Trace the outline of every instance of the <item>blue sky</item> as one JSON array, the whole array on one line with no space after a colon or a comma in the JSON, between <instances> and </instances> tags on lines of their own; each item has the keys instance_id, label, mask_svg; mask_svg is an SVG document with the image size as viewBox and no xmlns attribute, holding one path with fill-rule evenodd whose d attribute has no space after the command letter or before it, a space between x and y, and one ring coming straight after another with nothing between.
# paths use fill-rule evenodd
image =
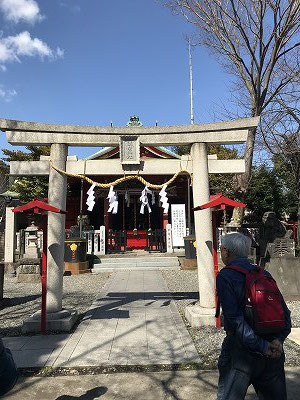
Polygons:
<instances>
[{"instance_id":1,"label":"blue sky","mask_svg":"<svg viewBox=\"0 0 300 400\"><path fill-rule=\"evenodd\" d=\"M0 118L53 123L67 123L85 125L109 125L111 120L115 126L124 126L131 115L138 115L145 126L154 125L157 119L159 125L187 124L190 120L189 103L189 85L188 52L185 36L192 33L194 28L182 17L173 15L156 0L0 0ZM204 48L196 47L193 52L195 123L209 122L216 119L220 104L229 100L228 85L231 78L223 73L215 59ZM93 153L92 149L71 148L68 153L83 156ZM0 131L0 148L9 147L4 134Z\"/></svg>"}]
</instances>

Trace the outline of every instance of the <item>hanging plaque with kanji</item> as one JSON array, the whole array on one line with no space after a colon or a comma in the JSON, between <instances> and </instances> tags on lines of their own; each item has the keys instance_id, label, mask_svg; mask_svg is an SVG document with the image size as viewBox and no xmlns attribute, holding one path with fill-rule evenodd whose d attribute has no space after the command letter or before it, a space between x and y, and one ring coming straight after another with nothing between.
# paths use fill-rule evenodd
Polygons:
<instances>
[{"instance_id":1,"label":"hanging plaque with kanji","mask_svg":"<svg viewBox=\"0 0 300 400\"><path fill-rule=\"evenodd\" d=\"M120 139L120 159L122 164L139 164L140 162L140 148L139 137L137 136L131 137L133 136L121 136Z\"/></svg>"}]
</instances>

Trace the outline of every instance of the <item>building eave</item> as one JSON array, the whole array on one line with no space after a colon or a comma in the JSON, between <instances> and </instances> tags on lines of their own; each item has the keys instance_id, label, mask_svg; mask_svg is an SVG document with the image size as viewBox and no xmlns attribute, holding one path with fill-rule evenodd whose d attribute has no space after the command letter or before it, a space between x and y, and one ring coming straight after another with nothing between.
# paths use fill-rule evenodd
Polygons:
<instances>
[{"instance_id":1,"label":"building eave","mask_svg":"<svg viewBox=\"0 0 300 400\"><path fill-rule=\"evenodd\" d=\"M103 158L102 157L106 154L114 150L115 149L117 149L117 147L105 147L103 148L97 152L83 159L86 160L93 160L98 158L99 157ZM151 152L151 149L156 149L160 152L164 153L169 156L179 159L181 158L179 155L168 149L163 146L143 146L146 148L150 150ZM161 158L165 158L160 154L155 152L152 152L158 156L161 156Z\"/></svg>"}]
</instances>

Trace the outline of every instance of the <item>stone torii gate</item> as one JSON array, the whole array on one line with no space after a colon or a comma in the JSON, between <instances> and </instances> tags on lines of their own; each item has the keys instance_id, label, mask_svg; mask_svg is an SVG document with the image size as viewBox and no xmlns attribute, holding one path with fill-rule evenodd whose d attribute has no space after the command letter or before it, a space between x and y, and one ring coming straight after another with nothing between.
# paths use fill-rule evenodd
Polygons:
<instances>
[{"instance_id":1,"label":"stone torii gate","mask_svg":"<svg viewBox=\"0 0 300 400\"><path fill-rule=\"evenodd\" d=\"M99 175L100 170L112 175L121 175L125 173L156 174L173 174L179 170L182 162L186 161L183 167L193 174L193 193L194 207L208 202L210 198L209 187L209 173L242 173L246 170L244 160L219 160L207 158L207 143L232 144L247 142L248 130L257 127L260 118L256 117L207 124L159 127L159 126L110 127L49 124L0 119L0 130L6 132L7 141L13 145L51 145L50 159L55 167L67 172L90 175ZM212 252L212 242L213 238L210 208L194 214L197 249L197 257L200 299L199 303L186 309L186 316L192 326L215 325L215 317L214 268ZM49 213L48 220L48 268L47 291L47 320L55 322L53 326L66 330L70 329L76 317L75 313L62 309L65 221L65 215ZM50 167L49 159L39 161L11 162L10 169L11 175L49 175L48 202L54 206L65 211L66 205L67 177ZM139 144L156 146L192 144L191 155L180 160L151 160L142 164L139 158ZM68 146L79 146L100 147L121 145L120 160L97 160L81 161L67 160ZM126 161L126 150L130 155Z\"/></svg>"}]
</instances>

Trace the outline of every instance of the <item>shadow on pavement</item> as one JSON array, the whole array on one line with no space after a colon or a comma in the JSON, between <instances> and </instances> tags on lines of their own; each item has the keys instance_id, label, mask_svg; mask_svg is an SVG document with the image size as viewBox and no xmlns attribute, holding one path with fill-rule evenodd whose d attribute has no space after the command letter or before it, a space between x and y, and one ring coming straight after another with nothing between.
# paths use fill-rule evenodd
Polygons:
<instances>
[{"instance_id":1,"label":"shadow on pavement","mask_svg":"<svg viewBox=\"0 0 300 400\"><path fill-rule=\"evenodd\" d=\"M108 387L100 386L102 387L97 387L89 390L84 394L80 396L76 396L64 395L57 397L56 400L74 400L78 399L87 400L93 400L106 393L108 389L106 388Z\"/></svg>"},{"instance_id":2,"label":"shadow on pavement","mask_svg":"<svg viewBox=\"0 0 300 400\"><path fill-rule=\"evenodd\" d=\"M25 296L10 298L5 298L2 300L2 304L0 307L0 309L3 309L19 305L25 304L25 303L33 301L42 296L39 294L32 294L34 295L29 295Z\"/></svg>"},{"instance_id":3,"label":"shadow on pavement","mask_svg":"<svg viewBox=\"0 0 300 400\"><path fill-rule=\"evenodd\" d=\"M145 307L149 307L159 301L161 302L158 308L169 306L172 300L199 300L198 292L145 292L108 292L105 297L96 299L94 303L94 308L86 313L88 314L93 314L92 319L98 319L129 318L129 310L119 309L119 308L141 300L145 302Z\"/></svg>"}]
</instances>

